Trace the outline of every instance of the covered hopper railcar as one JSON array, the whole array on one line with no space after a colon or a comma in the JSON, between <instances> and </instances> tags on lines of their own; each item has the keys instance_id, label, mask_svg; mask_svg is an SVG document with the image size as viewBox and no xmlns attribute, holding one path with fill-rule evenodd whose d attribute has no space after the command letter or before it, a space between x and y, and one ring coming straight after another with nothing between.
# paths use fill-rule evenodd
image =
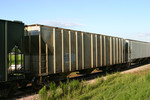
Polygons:
<instances>
[{"instance_id":1,"label":"covered hopper railcar","mask_svg":"<svg viewBox=\"0 0 150 100\"><path fill-rule=\"evenodd\" d=\"M12 79L8 77L11 75L7 75L11 73L8 72L9 66L10 68L9 63L10 63L9 60L9 54L12 50L13 48L17 46L21 51L22 49L22 41L24 34L24 23L15 21L12 21L0 20L0 81L5 81L10 80ZM15 63L14 64L15 66Z\"/></svg>"},{"instance_id":2,"label":"covered hopper railcar","mask_svg":"<svg viewBox=\"0 0 150 100\"><path fill-rule=\"evenodd\" d=\"M126 43L128 46L127 45L128 51L127 55L128 57L128 62L133 63L137 63L141 62L148 61L148 60L150 56L150 43L148 42L139 41L135 40L126 39Z\"/></svg>"},{"instance_id":3,"label":"covered hopper railcar","mask_svg":"<svg viewBox=\"0 0 150 100\"><path fill-rule=\"evenodd\" d=\"M60 28L41 25L31 25L24 28L28 31L25 35L25 40L27 44L26 43L25 50L25 70L30 71L31 71L36 75L40 75L38 76L44 75L60 73L66 73L76 71L83 72L87 73L91 71L95 68L105 66L110 66L114 65L127 63L128 59L126 57L126 53L125 49L126 47L126 43L125 39L97 34L90 33Z\"/></svg>"},{"instance_id":4,"label":"covered hopper railcar","mask_svg":"<svg viewBox=\"0 0 150 100\"><path fill-rule=\"evenodd\" d=\"M23 62L24 62L23 59L18 60L18 56L24 55L23 54L23 44L24 30L24 23L16 21L14 21L0 20L0 97L6 95L8 93L7 89L11 89L16 86L17 81L24 79L24 78L23 74L19 74L23 72L24 72L24 66L22 66ZM20 70L18 70L17 65L19 65L20 66ZM10 69L13 68L13 70ZM21 58L23 58L22 56Z\"/></svg>"},{"instance_id":5,"label":"covered hopper railcar","mask_svg":"<svg viewBox=\"0 0 150 100\"><path fill-rule=\"evenodd\" d=\"M22 87L29 83L32 83L32 85L37 87L43 83L48 79L49 80L57 79L56 76L58 76L58 78L63 77L67 75L72 72L78 71L82 74L87 74L91 73L95 68L105 70L113 68L119 68L124 67L130 63L139 63L148 61L150 57L150 43L126 39L98 34L79 31L48 26L42 25L37 24L33 25L24 26L24 23L20 22L12 21L0 20L0 97L7 93L3 91L7 89L11 89L19 85Z\"/></svg>"}]
</instances>

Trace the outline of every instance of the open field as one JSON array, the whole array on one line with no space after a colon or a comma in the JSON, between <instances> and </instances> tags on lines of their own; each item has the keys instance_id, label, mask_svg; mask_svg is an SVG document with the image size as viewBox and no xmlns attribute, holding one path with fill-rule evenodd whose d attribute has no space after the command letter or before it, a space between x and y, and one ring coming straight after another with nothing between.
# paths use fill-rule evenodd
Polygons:
<instances>
[{"instance_id":1,"label":"open field","mask_svg":"<svg viewBox=\"0 0 150 100\"><path fill-rule=\"evenodd\" d=\"M141 100L150 99L150 85L149 87L150 81L150 71L146 70L144 70L144 71L132 73L122 74L118 73L111 75L107 75L106 77L102 77L95 79L95 81L90 84L86 81L79 82L78 80L74 80L70 82L69 83L69 79L66 83L60 83L59 87L54 84L56 83L51 83L50 88L50 89L46 91L46 87L42 88L39 92L39 96L41 100L64 99L62 100L88 100L86 99L98 100L138 100L136 99Z\"/></svg>"}]
</instances>

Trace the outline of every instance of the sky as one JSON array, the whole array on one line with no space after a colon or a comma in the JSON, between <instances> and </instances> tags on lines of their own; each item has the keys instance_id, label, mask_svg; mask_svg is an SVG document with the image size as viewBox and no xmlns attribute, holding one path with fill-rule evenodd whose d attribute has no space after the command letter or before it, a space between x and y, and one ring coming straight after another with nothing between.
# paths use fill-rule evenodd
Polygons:
<instances>
[{"instance_id":1,"label":"sky","mask_svg":"<svg viewBox=\"0 0 150 100\"><path fill-rule=\"evenodd\" d=\"M34 24L41 24L59 27L76 30L88 32L95 33L112 36L120 37L124 38L137 40L150 42L150 0L0 0L0 19L11 20L18 20L23 22L27 25Z\"/></svg>"}]
</instances>

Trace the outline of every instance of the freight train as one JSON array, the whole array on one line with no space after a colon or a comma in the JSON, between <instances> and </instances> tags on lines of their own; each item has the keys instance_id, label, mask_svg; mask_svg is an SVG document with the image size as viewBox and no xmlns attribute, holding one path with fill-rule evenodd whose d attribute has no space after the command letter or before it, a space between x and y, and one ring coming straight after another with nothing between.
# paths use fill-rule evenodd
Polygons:
<instances>
[{"instance_id":1,"label":"freight train","mask_svg":"<svg viewBox=\"0 0 150 100\"><path fill-rule=\"evenodd\" d=\"M16 21L0 20L0 96L6 95L9 91L13 90L19 86L24 88L28 83L32 83L32 85L36 88L40 87L43 83L51 81L67 75L72 72L79 71L80 74L87 74L91 73L95 69L100 69L104 70L114 68L121 68L131 64L132 63L140 63L144 62L149 61L150 55L150 42L145 42L133 40L125 39L117 37L108 36L100 34L92 33L67 29L62 28L36 24L34 25L26 25L22 22Z\"/></svg>"}]
</instances>

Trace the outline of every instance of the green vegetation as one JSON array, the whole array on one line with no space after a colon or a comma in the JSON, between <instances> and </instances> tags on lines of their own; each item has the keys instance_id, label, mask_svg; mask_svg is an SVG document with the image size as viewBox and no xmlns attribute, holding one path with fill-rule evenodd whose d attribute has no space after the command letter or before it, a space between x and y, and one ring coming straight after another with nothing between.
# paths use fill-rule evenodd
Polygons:
<instances>
[{"instance_id":1,"label":"green vegetation","mask_svg":"<svg viewBox=\"0 0 150 100\"><path fill-rule=\"evenodd\" d=\"M10 53L8 57L9 57L9 65L12 64L10 65L15 64L15 55L13 54L11 55ZM17 64L21 64L21 55L17 55ZM22 61L24 59L23 55L22 57Z\"/></svg>"},{"instance_id":2,"label":"green vegetation","mask_svg":"<svg viewBox=\"0 0 150 100\"><path fill-rule=\"evenodd\" d=\"M78 80L74 80L69 82L69 80L65 83L60 83L59 87L54 84L56 83L51 83L50 88L49 90L46 90L46 87L44 87L39 91L39 95L41 100L54 100L58 99L67 100L86 100L90 99L95 100L149 100L150 98L150 71L145 71L143 72L131 74L123 74L117 73L114 75L107 75L107 77L106 78L102 77L98 78L92 83L88 83L85 81L79 82Z\"/></svg>"},{"instance_id":3,"label":"green vegetation","mask_svg":"<svg viewBox=\"0 0 150 100\"><path fill-rule=\"evenodd\" d=\"M21 64L21 51L16 47L14 47L11 51L8 56L9 62L9 68L10 66L15 64L15 51L16 49L16 53L19 55L16 55L16 64ZM22 56L22 62L24 60L24 56Z\"/></svg>"}]
</instances>

